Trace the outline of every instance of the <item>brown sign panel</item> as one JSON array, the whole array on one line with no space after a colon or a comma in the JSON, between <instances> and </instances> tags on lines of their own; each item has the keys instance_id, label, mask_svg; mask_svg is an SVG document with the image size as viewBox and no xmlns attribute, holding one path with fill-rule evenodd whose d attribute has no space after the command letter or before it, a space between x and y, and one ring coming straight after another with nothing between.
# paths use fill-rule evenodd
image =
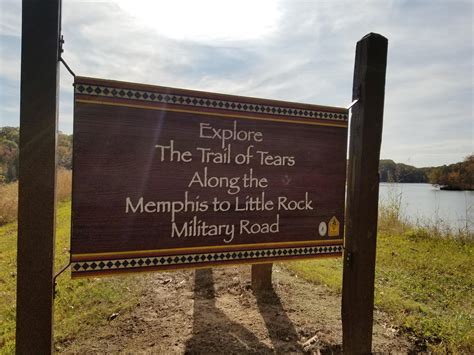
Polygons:
<instances>
[{"instance_id":1,"label":"brown sign panel","mask_svg":"<svg viewBox=\"0 0 474 355\"><path fill-rule=\"evenodd\" d=\"M347 109L251 98L80 77L75 78L72 245L72 276L87 276L108 273L203 267L240 263L257 263L341 255L343 242L347 125Z\"/></svg>"}]
</instances>

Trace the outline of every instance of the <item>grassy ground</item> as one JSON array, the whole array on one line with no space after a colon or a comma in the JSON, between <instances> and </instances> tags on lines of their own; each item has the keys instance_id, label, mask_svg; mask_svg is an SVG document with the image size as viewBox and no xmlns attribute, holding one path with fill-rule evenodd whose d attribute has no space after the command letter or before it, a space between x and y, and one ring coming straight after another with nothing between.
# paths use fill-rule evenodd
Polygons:
<instances>
[{"instance_id":1,"label":"grassy ground","mask_svg":"<svg viewBox=\"0 0 474 355\"><path fill-rule=\"evenodd\" d=\"M384 224L388 221L381 218L382 223L379 229L377 252L375 304L380 309L387 312L402 331L408 332L425 344L428 350L439 352L449 352L474 353L474 296L473 292L474 278L474 242L472 238L456 238L452 236L434 237L423 229L418 229L401 222L390 225ZM340 292L342 283L342 264L340 259L306 261L291 263L286 266L298 275L311 281L324 284L336 291Z\"/></svg>"},{"instance_id":2,"label":"grassy ground","mask_svg":"<svg viewBox=\"0 0 474 355\"><path fill-rule=\"evenodd\" d=\"M399 201L395 198L390 207L380 209L376 275L376 306L389 314L402 331L409 332L425 343L428 349L441 352L457 352L474 353L474 316L473 312L474 260L474 241L471 235L448 236L438 228L422 229L411 226L401 218ZM67 272L58 279L58 293L55 303L55 329L56 343L59 347L64 343L107 322L110 314L123 312L136 304L141 287L140 276L114 277L99 279L70 280ZM0 226L0 354L14 353L16 266L16 221ZM288 263L287 267L305 279L326 285L333 290L341 292L342 263L340 259ZM68 258L70 222L70 202L63 202L58 205L57 226L56 263L57 269L67 264ZM70 175L66 172L59 179L59 188L64 187L60 197L69 195ZM4 205L0 206L0 224L6 221L1 218L10 210L2 193ZM9 186L12 204L16 206L16 186Z\"/></svg>"},{"instance_id":3,"label":"grassy ground","mask_svg":"<svg viewBox=\"0 0 474 355\"><path fill-rule=\"evenodd\" d=\"M18 182L7 184L0 184L0 225L2 225L16 220L17 216L17 204L18 186Z\"/></svg>"},{"instance_id":4,"label":"grassy ground","mask_svg":"<svg viewBox=\"0 0 474 355\"><path fill-rule=\"evenodd\" d=\"M18 182L14 182L7 184L0 184L0 226L12 222L16 221L18 212ZM64 201L70 199L72 182L72 171L61 168L57 170L56 193L57 201Z\"/></svg>"},{"instance_id":5,"label":"grassy ground","mask_svg":"<svg viewBox=\"0 0 474 355\"><path fill-rule=\"evenodd\" d=\"M139 288L134 286L140 282L138 277L109 277L105 279L87 279L71 280L67 270L58 280L57 295L55 302L55 338L57 347L82 333L107 322L110 314L123 312L137 303ZM15 321L16 261L16 236L17 226L15 222L0 227L0 300L0 354L7 354L14 353ZM58 270L67 264L69 252L70 210L70 202L59 203L57 215L56 256L56 266Z\"/></svg>"}]
</instances>

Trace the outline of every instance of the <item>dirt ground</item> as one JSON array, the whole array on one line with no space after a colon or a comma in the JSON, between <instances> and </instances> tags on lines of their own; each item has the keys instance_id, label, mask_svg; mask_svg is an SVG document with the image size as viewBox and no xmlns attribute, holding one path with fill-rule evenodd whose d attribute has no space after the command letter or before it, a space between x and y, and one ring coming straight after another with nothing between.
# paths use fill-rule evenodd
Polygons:
<instances>
[{"instance_id":1,"label":"dirt ground","mask_svg":"<svg viewBox=\"0 0 474 355\"><path fill-rule=\"evenodd\" d=\"M66 345L59 352L72 353L157 353L170 354L197 353L201 354L284 353L340 353L342 340L340 311L341 295L330 292L326 287L309 283L297 277L276 264L273 269L273 291L255 296L250 283L250 266L233 267L149 274L145 280L149 286L140 297L140 302L132 311L117 316L95 332ZM386 314L375 311L373 350L377 352L406 353L416 350L414 343L391 327Z\"/></svg>"}]
</instances>

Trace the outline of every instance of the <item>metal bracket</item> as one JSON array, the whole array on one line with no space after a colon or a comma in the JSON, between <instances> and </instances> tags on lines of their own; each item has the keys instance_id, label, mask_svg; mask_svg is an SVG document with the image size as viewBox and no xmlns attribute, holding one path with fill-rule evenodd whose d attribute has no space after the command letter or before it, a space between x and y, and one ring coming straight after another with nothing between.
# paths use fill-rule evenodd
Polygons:
<instances>
[{"instance_id":1,"label":"metal bracket","mask_svg":"<svg viewBox=\"0 0 474 355\"><path fill-rule=\"evenodd\" d=\"M66 62L61 56L59 59L60 61L65 67L70 74L75 78L76 75L75 74Z\"/></svg>"},{"instance_id":2,"label":"metal bracket","mask_svg":"<svg viewBox=\"0 0 474 355\"><path fill-rule=\"evenodd\" d=\"M57 284L56 280L62 273L68 269L72 262L70 257L69 263L58 272L53 278L53 291L54 289L53 295L53 299L55 299L57 294L57 292L56 288Z\"/></svg>"},{"instance_id":3,"label":"metal bracket","mask_svg":"<svg viewBox=\"0 0 474 355\"><path fill-rule=\"evenodd\" d=\"M64 36L62 34L59 39L59 52L58 54L60 58L61 56L61 55L64 51L63 46L65 42L64 40Z\"/></svg>"},{"instance_id":4,"label":"metal bracket","mask_svg":"<svg viewBox=\"0 0 474 355\"><path fill-rule=\"evenodd\" d=\"M346 107L348 111L349 110L359 101L358 97L357 99L353 100L351 104L350 105Z\"/></svg>"},{"instance_id":5,"label":"metal bracket","mask_svg":"<svg viewBox=\"0 0 474 355\"><path fill-rule=\"evenodd\" d=\"M345 266L350 268L352 264L353 257L353 253L351 252L347 252L345 255L345 260L344 258Z\"/></svg>"},{"instance_id":6,"label":"metal bracket","mask_svg":"<svg viewBox=\"0 0 474 355\"><path fill-rule=\"evenodd\" d=\"M62 53L64 53L64 51L63 46L65 42L64 37L62 34L59 39L59 48L58 59L65 67L70 74L75 78L76 75L75 74L66 62L62 57Z\"/></svg>"}]
</instances>

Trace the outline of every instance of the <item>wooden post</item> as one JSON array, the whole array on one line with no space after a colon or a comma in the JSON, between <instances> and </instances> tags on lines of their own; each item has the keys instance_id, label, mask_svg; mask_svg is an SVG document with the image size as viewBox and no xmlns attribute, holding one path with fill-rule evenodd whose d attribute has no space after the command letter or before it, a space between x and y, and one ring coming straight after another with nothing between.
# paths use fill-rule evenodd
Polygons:
<instances>
[{"instance_id":1,"label":"wooden post","mask_svg":"<svg viewBox=\"0 0 474 355\"><path fill-rule=\"evenodd\" d=\"M378 171L383 119L384 95L388 40L379 34L369 33L357 43L353 87L353 99L359 100L352 110L352 117L350 131L345 240L342 303L343 341L344 353L351 354L371 353L373 318L374 291L379 181Z\"/></svg>"},{"instance_id":2,"label":"wooden post","mask_svg":"<svg viewBox=\"0 0 474 355\"><path fill-rule=\"evenodd\" d=\"M255 292L264 291L268 291L272 289L272 268L273 264L252 264L251 269L251 280L252 288Z\"/></svg>"},{"instance_id":3,"label":"wooden post","mask_svg":"<svg viewBox=\"0 0 474 355\"><path fill-rule=\"evenodd\" d=\"M17 284L16 354L47 354L52 352L53 338L53 292L55 225L55 202L56 148L58 92L58 63L60 24L60 0L23 0L22 7L21 99L20 106L20 147L19 186Z\"/></svg>"}]
</instances>

